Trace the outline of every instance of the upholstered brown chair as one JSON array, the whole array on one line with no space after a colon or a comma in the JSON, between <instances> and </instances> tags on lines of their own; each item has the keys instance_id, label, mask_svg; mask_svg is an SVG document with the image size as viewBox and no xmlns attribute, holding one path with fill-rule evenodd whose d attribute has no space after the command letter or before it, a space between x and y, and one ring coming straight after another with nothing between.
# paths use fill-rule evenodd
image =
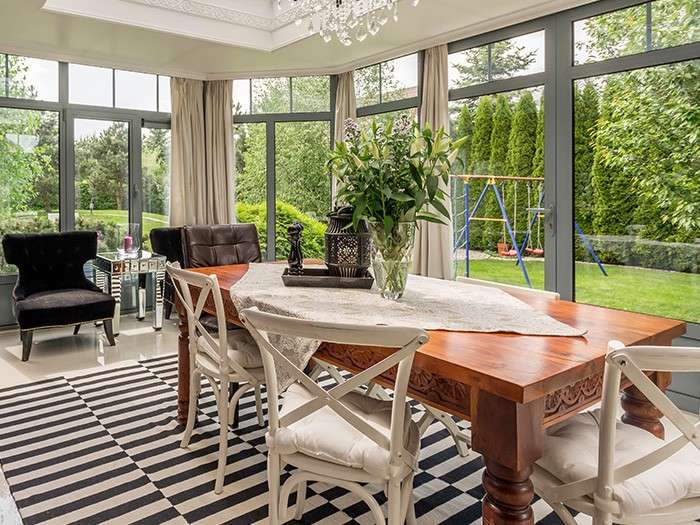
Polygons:
<instances>
[{"instance_id":1,"label":"upholstered brown chair","mask_svg":"<svg viewBox=\"0 0 700 525\"><path fill-rule=\"evenodd\" d=\"M262 260L257 229L254 224L228 224L224 225L191 225L182 227L182 240L184 268L192 268L258 262Z\"/></svg>"},{"instance_id":2,"label":"upholstered brown chair","mask_svg":"<svg viewBox=\"0 0 700 525\"><path fill-rule=\"evenodd\" d=\"M102 321L107 339L111 346L115 344L112 328L112 320L116 303L113 297L105 293L86 278L83 268L86 262L95 258L97 249L97 234L93 231L72 231L74 232L33 234L9 234L4 237L2 243L7 262L17 266L19 274L13 293L15 315L20 328L21 339L23 344L22 361L28 361L31 349L34 330L64 326L73 326L76 335L81 324Z\"/></svg>"},{"instance_id":3,"label":"upholstered brown chair","mask_svg":"<svg viewBox=\"0 0 700 525\"><path fill-rule=\"evenodd\" d=\"M164 227L151 229L149 236L152 249L155 253L165 256L168 262L172 263L177 262L181 267L185 267L182 248L182 227ZM164 299L165 307L164 314L166 319L170 319L172 310L174 305L174 292L172 280L169 274L166 274L164 289Z\"/></svg>"}]
</instances>

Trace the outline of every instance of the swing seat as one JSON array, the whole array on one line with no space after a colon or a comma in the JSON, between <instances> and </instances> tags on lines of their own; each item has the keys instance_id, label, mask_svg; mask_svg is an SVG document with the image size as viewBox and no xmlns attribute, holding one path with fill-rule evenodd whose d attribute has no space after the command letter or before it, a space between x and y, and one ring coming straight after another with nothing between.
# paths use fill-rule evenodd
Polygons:
<instances>
[{"instance_id":1,"label":"swing seat","mask_svg":"<svg viewBox=\"0 0 700 525\"><path fill-rule=\"evenodd\" d=\"M530 255L539 256L543 256L544 254L544 249L540 248L526 248L526 253Z\"/></svg>"}]
</instances>

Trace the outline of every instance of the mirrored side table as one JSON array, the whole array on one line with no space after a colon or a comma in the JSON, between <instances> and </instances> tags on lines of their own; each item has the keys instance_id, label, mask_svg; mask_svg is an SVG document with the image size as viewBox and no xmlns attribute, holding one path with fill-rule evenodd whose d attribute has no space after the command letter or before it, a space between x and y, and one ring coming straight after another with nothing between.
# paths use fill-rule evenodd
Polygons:
<instances>
[{"instance_id":1,"label":"mirrored side table","mask_svg":"<svg viewBox=\"0 0 700 525\"><path fill-rule=\"evenodd\" d=\"M113 321L113 331L116 336L119 332L119 324L121 308L122 279L127 275L139 275L139 283L137 297L138 308L137 319L145 318L146 298L145 275L154 274L153 330L160 330L163 325L163 297L166 262L166 257L143 250L131 255L123 255L118 252L108 252L98 253L93 265L94 282L99 287L114 297L116 303Z\"/></svg>"}]
</instances>

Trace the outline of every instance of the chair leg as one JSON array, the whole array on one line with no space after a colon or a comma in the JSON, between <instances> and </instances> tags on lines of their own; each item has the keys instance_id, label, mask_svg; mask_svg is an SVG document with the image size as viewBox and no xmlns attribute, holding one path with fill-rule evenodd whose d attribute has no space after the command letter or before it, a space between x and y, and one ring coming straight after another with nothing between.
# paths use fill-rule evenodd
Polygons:
<instances>
[{"instance_id":1,"label":"chair leg","mask_svg":"<svg viewBox=\"0 0 700 525\"><path fill-rule=\"evenodd\" d=\"M78 335L78 334L80 330L81 326L80 324L77 324L74 326L73 335Z\"/></svg>"},{"instance_id":2,"label":"chair leg","mask_svg":"<svg viewBox=\"0 0 700 525\"><path fill-rule=\"evenodd\" d=\"M172 302L168 301L166 301L164 307L164 315L165 319L169 320L171 316L173 306Z\"/></svg>"},{"instance_id":3,"label":"chair leg","mask_svg":"<svg viewBox=\"0 0 700 525\"><path fill-rule=\"evenodd\" d=\"M269 513L269 521L270 525L280 525L279 512L280 473L280 462L279 455L271 453L268 453L267 472L269 491L269 499L268 503Z\"/></svg>"},{"instance_id":4,"label":"chair leg","mask_svg":"<svg viewBox=\"0 0 700 525\"><path fill-rule=\"evenodd\" d=\"M258 421L260 428L265 426L262 406L261 391L261 387L259 384L255 386L255 398L256 408Z\"/></svg>"},{"instance_id":5,"label":"chair leg","mask_svg":"<svg viewBox=\"0 0 700 525\"><path fill-rule=\"evenodd\" d=\"M387 495L388 517L388 525L402 525L402 513L401 488L399 482L395 480L390 480L388 483Z\"/></svg>"},{"instance_id":6,"label":"chair leg","mask_svg":"<svg viewBox=\"0 0 700 525\"><path fill-rule=\"evenodd\" d=\"M461 457L465 457L469 455L470 451L469 446L469 439L466 433L455 423L450 414L431 407L425 406L426 412L431 414L434 418L442 423L451 435L455 443L458 453ZM422 428L421 436L428 429L427 428Z\"/></svg>"},{"instance_id":7,"label":"chair leg","mask_svg":"<svg viewBox=\"0 0 700 525\"><path fill-rule=\"evenodd\" d=\"M186 427L180 444L181 448L185 448L189 446L189 444L196 420L196 413L198 400L201 387L201 374L197 371L193 369L190 379L190 392L188 412Z\"/></svg>"},{"instance_id":8,"label":"chair leg","mask_svg":"<svg viewBox=\"0 0 700 525\"><path fill-rule=\"evenodd\" d=\"M24 362L28 361L30 355L33 339L33 330L26 330L21 332L22 348L22 361Z\"/></svg>"},{"instance_id":9,"label":"chair leg","mask_svg":"<svg viewBox=\"0 0 700 525\"><path fill-rule=\"evenodd\" d=\"M224 480L228 454L228 405L229 407L227 394L228 390L228 380L222 380L219 385L220 390L218 398L218 415L220 428L219 439L218 465L217 469L215 487L215 494L219 494L223 491ZM212 388L217 388L213 384Z\"/></svg>"},{"instance_id":10,"label":"chair leg","mask_svg":"<svg viewBox=\"0 0 700 525\"><path fill-rule=\"evenodd\" d=\"M297 494L296 509L294 519L300 521L303 517L306 498L307 485L306 481L301 481L297 486Z\"/></svg>"},{"instance_id":11,"label":"chair leg","mask_svg":"<svg viewBox=\"0 0 700 525\"><path fill-rule=\"evenodd\" d=\"M105 334L110 346L115 346L115 339L113 333L113 323L112 319L105 319L103 322L103 326Z\"/></svg>"}]
</instances>

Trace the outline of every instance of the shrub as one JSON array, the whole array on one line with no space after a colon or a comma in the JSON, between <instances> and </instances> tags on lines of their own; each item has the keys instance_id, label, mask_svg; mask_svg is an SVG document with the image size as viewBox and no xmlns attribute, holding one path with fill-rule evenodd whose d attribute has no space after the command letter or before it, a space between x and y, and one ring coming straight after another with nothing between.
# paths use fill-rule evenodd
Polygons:
<instances>
[{"instance_id":1,"label":"shrub","mask_svg":"<svg viewBox=\"0 0 700 525\"><path fill-rule=\"evenodd\" d=\"M295 221L299 222L304 228L302 235L302 248L304 257L323 259L325 252L325 243L324 236L326 229L325 224L310 217L302 212L292 205L278 200L276 206L276 250L277 258L285 258L289 252L290 246L287 236L287 227ZM254 204L239 202L236 207L238 221L244 223L252 223L256 225L260 238L261 250L266 251L267 240L266 204L262 203Z\"/></svg>"}]
</instances>

